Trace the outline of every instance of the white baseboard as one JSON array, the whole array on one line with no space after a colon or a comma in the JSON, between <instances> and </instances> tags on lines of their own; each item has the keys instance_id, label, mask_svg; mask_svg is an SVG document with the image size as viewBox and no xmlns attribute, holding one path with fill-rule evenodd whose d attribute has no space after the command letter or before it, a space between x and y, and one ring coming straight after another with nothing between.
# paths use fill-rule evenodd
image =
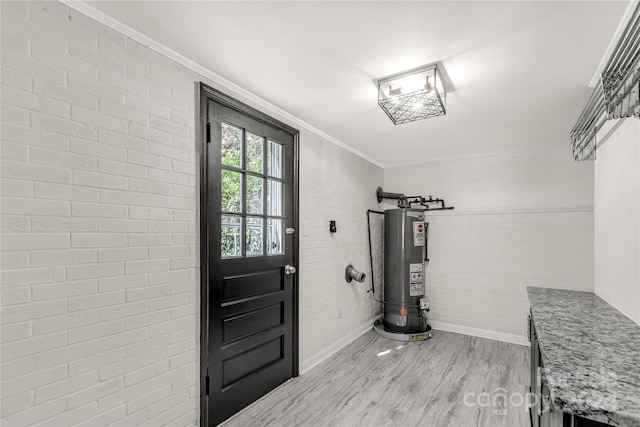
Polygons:
<instances>
[{"instance_id":1,"label":"white baseboard","mask_svg":"<svg viewBox=\"0 0 640 427\"><path fill-rule=\"evenodd\" d=\"M333 355L362 335L373 328L374 322L381 316L377 316L365 322L364 322L356 329L320 352L300 362L299 367L299 373L302 375Z\"/></svg>"},{"instance_id":2,"label":"white baseboard","mask_svg":"<svg viewBox=\"0 0 640 427\"><path fill-rule=\"evenodd\" d=\"M428 322L434 330L457 333L467 335L511 343L526 346L530 346L527 336L523 336L487 330L452 324L433 320L429 320Z\"/></svg>"}]
</instances>

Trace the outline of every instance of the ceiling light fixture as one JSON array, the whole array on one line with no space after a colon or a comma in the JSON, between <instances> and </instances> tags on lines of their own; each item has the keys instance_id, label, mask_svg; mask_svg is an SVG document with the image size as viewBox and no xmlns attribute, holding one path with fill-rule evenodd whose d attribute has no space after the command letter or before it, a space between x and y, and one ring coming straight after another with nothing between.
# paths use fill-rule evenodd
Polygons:
<instances>
[{"instance_id":1,"label":"ceiling light fixture","mask_svg":"<svg viewBox=\"0 0 640 427\"><path fill-rule=\"evenodd\" d=\"M432 64L383 78L377 81L378 91L378 103L395 125L446 114L446 94L442 85L441 77L436 64Z\"/></svg>"}]
</instances>

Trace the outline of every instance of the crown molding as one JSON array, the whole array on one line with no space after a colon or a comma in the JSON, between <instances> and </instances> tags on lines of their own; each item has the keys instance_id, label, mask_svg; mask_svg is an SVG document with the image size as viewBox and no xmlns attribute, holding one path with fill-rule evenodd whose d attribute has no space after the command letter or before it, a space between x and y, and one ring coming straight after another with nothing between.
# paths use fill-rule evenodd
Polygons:
<instances>
[{"instance_id":1,"label":"crown molding","mask_svg":"<svg viewBox=\"0 0 640 427\"><path fill-rule=\"evenodd\" d=\"M332 136L318 129L310 124L253 93L243 88L205 67L173 50L94 7L82 0L58 0L59 2L136 41L158 53L195 72L201 76L210 80L222 87L246 99L250 102L266 110L271 113L279 116L289 123L307 130L326 140L379 167L384 168L381 163Z\"/></svg>"},{"instance_id":2,"label":"crown molding","mask_svg":"<svg viewBox=\"0 0 640 427\"><path fill-rule=\"evenodd\" d=\"M474 159L478 158L500 156L547 150L560 149L562 148L569 149L571 145L567 144L557 144L509 149L487 152L441 158L435 159L404 163L392 164L383 166L386 169L397 168L415 166L464 160Z\"/></svg>"}]
</instances>

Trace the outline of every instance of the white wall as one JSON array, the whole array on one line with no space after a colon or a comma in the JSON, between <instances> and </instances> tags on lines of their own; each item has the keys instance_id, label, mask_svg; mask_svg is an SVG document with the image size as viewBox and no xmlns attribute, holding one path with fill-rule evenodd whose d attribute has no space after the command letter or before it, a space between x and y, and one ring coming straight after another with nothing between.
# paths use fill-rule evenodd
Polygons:
<instances>
[{"instance_id":1,"label":"white wall","mask_svg":"<svg viewBox=\"0 0 640 427\"><path fill-rule=\"evenodd\" d=\"M640 122L634 118L623 120L610 135L605 129L599 133L601 144L597 149L595 165L595 293L640 325ZM609 126L615 123L610 121Z\"/></svg>"},{"instance_id":2,"label":"white wall","mask_svg":"<svg viewBox=\"0 0 640 427\"><path fill-rule=\"evenodd\" d=\"M198 80L220 88L215 82L206 79L133 40L57 2L4 2L0 2L2 17L2 222L1 331L2 425L117 425L121 426L194 425L198 420L199 299L196 146L195 130ZM366 268L366 207L376 208L373 188L382 183L382 170L301 127L301 220L309 222L309 236L301 236L300 285L300 337L301 365L310 366L340 344L340 338L360 331L378 310L366 292L367 284L346 285L342 276L348 261L361 268ZM328 220L338 220L338 234L328 236Z\"/></svg>"},{"instance_id":3,"label":"white wall","mask_svg":"<svg viewBox=\"0 0 640 427\"><path fill-rule=\"evenodd\" d=\"M382 170L334 145L323 142L317 137L309 134L305 139L301 164L301 219L300 254L301 260L300 313L300 347L301 372L307 370L364 330L372 327L373 319L381 312L379 304L375 302L367 291L371 287L366 210L377 208L376 188L382 185ZM381 216L371 215L376 288L381 282ZM345 282L345 268L349 263L367 275L366 283ZM329 220L336 220L337 233L329 233Z\"/></svg>"},{"instance_id":4,"label":"white wall","mask_svg":"<svg viewBox=\"0 0 640 427\"><path fill-rule=\"evenodd\" d=\"M593 289L593 163L574 163L567 142L567 147L528 152L486 156L395 168L385 169L384 190L444 198L447 204L456 208L452 211L434 212L427 215L429 223L429 262L426 269L426 292L432 303L431 317L434 327L518 342L526 342L528 304L526 289L527 285L575 289Z\"/></svg>"}]
</instances>

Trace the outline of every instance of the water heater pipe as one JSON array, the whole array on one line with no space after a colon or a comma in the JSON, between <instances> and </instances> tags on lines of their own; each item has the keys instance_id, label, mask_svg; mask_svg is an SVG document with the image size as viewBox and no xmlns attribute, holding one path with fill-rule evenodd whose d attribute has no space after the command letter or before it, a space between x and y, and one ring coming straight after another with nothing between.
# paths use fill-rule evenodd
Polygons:
<instances>
[{"instance_id":1,"label":"water heater pipe","mask_svg":"<svg viewBox=\"0 0 640 427\"><path fill-rule=\"evenodd\" d=\"M408 198L402 193L396 193L384 192L381 187L377 187L376 194L378 203L381 203L383 199L393 199L398 200L398 207L409 207Z\"/></svg>"},{"instance_id":2,"label":"water heater pipe","mask_svg":"<svg viewBox=\"0 0 640 427\"><path fill-rule=\"evenodd\" d=\"M366 274L357 270L350 264L346 267L345 272L345 279L349 284L353 280L354 280L361 283L365 281L366 277Z\"/></svg>"},{"instance_id":3,"label":"water heater pipe","mask_svg":"<svg viewBox=\"0 0 640 427\"><path fill-rule=\"evenodd\" d=\"M413 204L418 204L428 211L439 210L452 210L455 208L445 206L445 200L431 196L427 199L422 196L407 196L402 193L398 193L384 192L381 187L377 187L376 194L378 203L381 203L383 199L391 199L398 200L398 208L411 208ZM439 207L433 208L429 205L434 203L439 204ZM408 200L413 199L415 200Z\"/></svg>"}]
</instances>

